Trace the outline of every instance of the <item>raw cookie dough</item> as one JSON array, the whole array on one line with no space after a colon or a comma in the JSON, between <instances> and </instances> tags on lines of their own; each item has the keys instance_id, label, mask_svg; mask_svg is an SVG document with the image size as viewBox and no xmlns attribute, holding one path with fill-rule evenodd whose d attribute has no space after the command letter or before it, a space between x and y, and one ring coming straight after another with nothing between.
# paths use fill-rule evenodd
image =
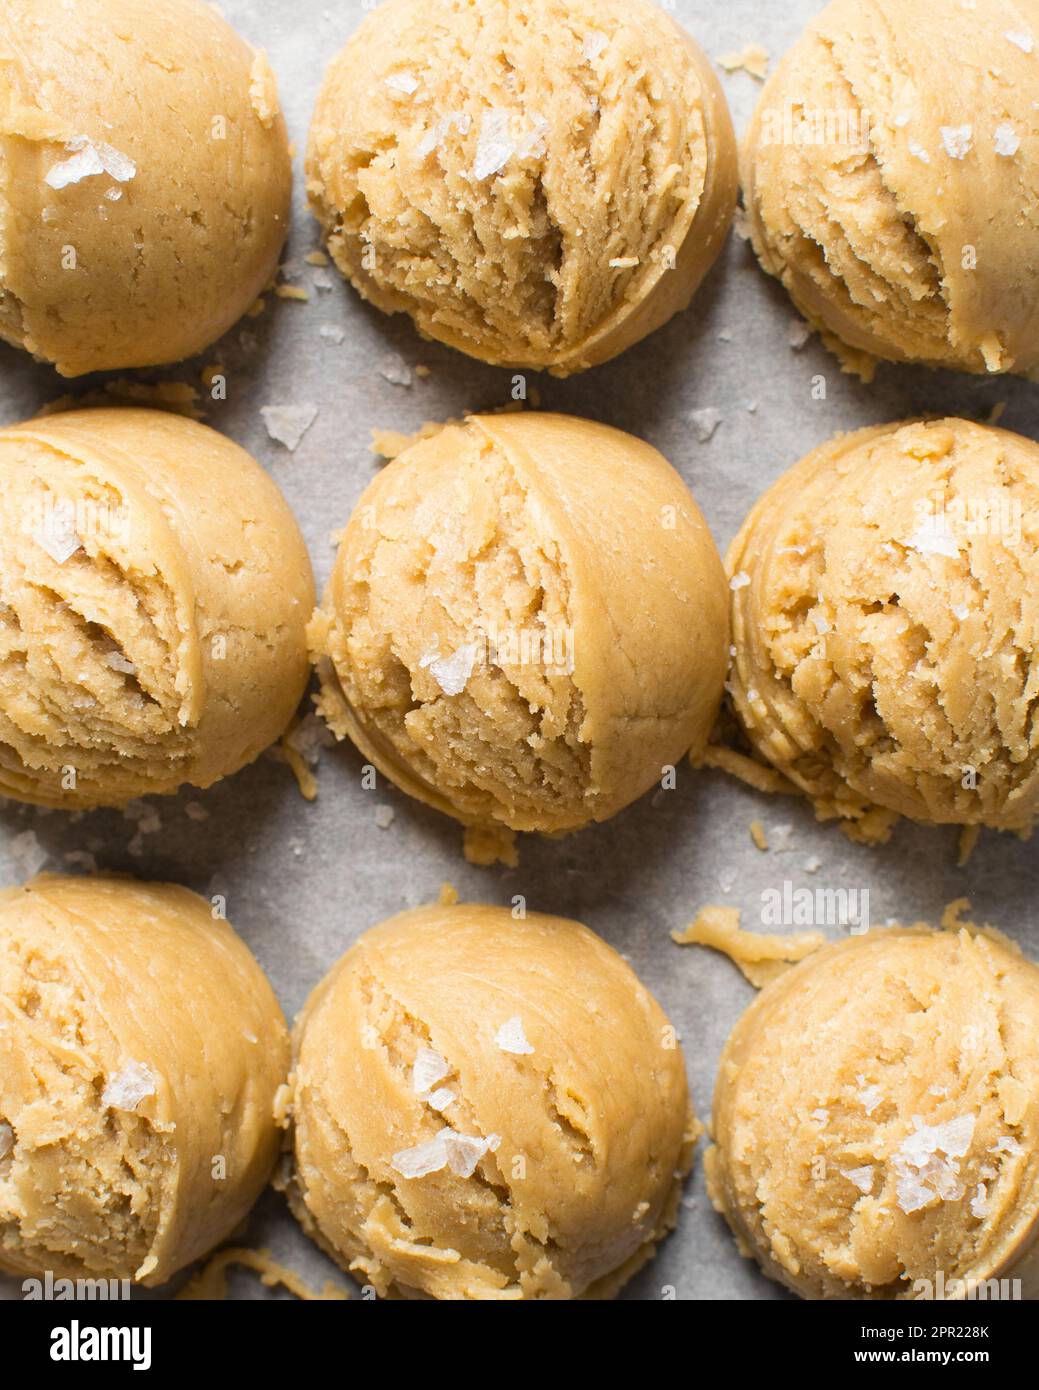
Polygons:
<instances>
[{"instance_id":1,"label":"raw cookie dough","mask_svg":"<svg viewBox=\"0 0 1039 1390\"><path fill-rule=\"evenodd\" d=\"M1032 373L1039 365L1039 112L1039 3L1035 0L988 0L977 6L945 0L836 0L811 24L766 85L742 149L742 180L754 247L766 271L781 279L799 309L850 369L871 377L875 357L980 372Z\"/></svg>"},{"instance_id":2,"label":"raw cookie dough","mask_svg":"<svg viewBox=\"0 0 1039 1390\"><path fill-rule=\"evenodd\" d=\"M282 495L264 471L236 445L204 426L159 410L103 408L68 412L0 429L0 794L62 808L117 805L147 793L174 791L185 782L204 787L253 760L281 734L301 698L308 678L305 626L314 602L313 578L302 538Z\"/></svg>"},{"instance_id":3,"label":"raw cookie dough","mask_svg":"<svg viewBox=\"0 0 1039 1390\"><path fill-rule=\"evenodd\" d=\"M310 632L323 684L318 706L339 738L348 734L367 759L407 792L464 822L551 833L607 818L648 790L691 746L702 749L716 714L724 679L728 640L724 573L706 524L678 474L648 444L608 427L556 414L474 416L410 447L382 471L366 491L342 537L333 577Z\"/></svg>"},{"instance_id":4,"label":"raw cookie dough","mask_svg":"<svg viewBox=\"0 0 1039 1390\"><path fill-rule=\"evenodd\" d=\"M721 1059L712 1123L716 1145L706 1155L709 1193L732 1227L743 1253L756 1257L768 1275L807 1298L903 1299L964 1296L968 1280L1021 1279L1021 1297L1039 1297L1039 970L1001 937L915 928L874 931L833 944L769 984L735 1027Z\"/></svg>"},{"instance_id":5,"label":"raw cookie dough","mask_svg":"<svg viewBox=\"0 0 1039 1390\"><path fill-rule=\"evenodd\" d=\"M226 921L215 920L209 903L180 887L104 877L68 878L45 876L0 894L0 1268L9 1274L124 1279L156 1286L229 1235L245 1216L264 1187L279 1148L273 1099L289 1068L288 1034L274 994L254 957Z\"/></svg>"},{"instance_id":6,"label":"raw cookie dough","mask_svg":"<svg viewBox=\"0 0 1039 1390\"><path fill-rule=\"evenodd\" d=\"M0 337L52 363L65 376L178 361L204 349L238 320L273 276L288 226L292 166L274 78L263 54L252 50L208 4L193 0L6 0L0 10Z\"/></svg>"},{"instance_id":7,"label":"raw cookie dough","mask_svg":"<svg viewBox=\"0 0 1039 1390\"><path fill-rule=\"evenodd\" d=\"M796 464L758 501L728 553L735 653L729 685L736 710L754 749L813 800L820 818L839 817L865 839L885 835L898 814L920 821L1027 831L1039 810L1039 730L1034 717L1039 674L1039 446L1015 434L957 419L880 426L833 439Z\"/></svg>"},{"instance_id":8,"label":"raw cookie dough","mask_svg":"<svg viewBox=\"0 0 1039 1390\"><path fill-rule=\"evenodd\" d=\"M698 1126L689 1107L683 1055L667 1017L617 953L578 923L534 913L518 919L502 907L439 905L403 913L367 932L316 988L295 1026L291 1105L295 1167L289 1186L290 1202L304 1228L332 1258L379 1294L455 1299L557 1299L612 1296L651 1255L674 1221Z\"/></svg>"},{"instance_id":9,"label":"raw cookie dough","mask_svg":"<svg viewBox=\"0 0 1039 1390\"><path fill-rule=\"evenodd\" d=\"M307 164L309 194L336 264L362 294L384 312L408 312L422 333L484 361L568 375L618 355L685 308L724 244L737 197L736 146L727 105L710 64L688 33L646 0L393 0L368 18L330 67L314 115Z\"/></svg>"}]
</instances>

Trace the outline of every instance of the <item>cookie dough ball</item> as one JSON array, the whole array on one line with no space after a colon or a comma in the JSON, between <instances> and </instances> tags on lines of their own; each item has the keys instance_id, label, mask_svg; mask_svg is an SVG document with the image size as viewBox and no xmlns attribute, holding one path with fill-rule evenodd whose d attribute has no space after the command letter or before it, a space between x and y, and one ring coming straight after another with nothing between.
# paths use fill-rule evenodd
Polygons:
<instances>
[{"instance_id":1,"label":"cookie dough ball","mask_svg":"<svg viewBox=\"0 0 1039 1390\"><path fill-rule=\"evenodd\" d=\"M247 454L214 431L175 415L144 409L91 409L41 418L0 430L0 794L65 809L120 804L144 794L173 792L184 783L205 787L254 759L281 734L301 698L308 678L306 626L315 599L309 560L295 521L275 484Z\"/></svg>"},{"instance_id":2,"label":"cookie dough ball","mask_svg":"<svg viewBox=\"0 0 1039 1390\"><path fill-rule=\"evenodd\" d=\"M876 357L982 373L1032 373L1039 365L1039 210L1033 193L1039 178L1039 117L1033 104L1039 78L1039 18L1034 1L996 0L976 7L942 0L834 0L811 25L766 84L742 150L742 178L754 247L765 269L782 281L799 309L851 369L869 378Z\"/></svg>"},{"instance_id":3,"label":"cookie dough ball","mask_svg":"<svg viewBox=\"0 0 1039 1390\"><path fill-rule=\"evenodd\" d=\"M1001 938L919 928L876 931L831 945L767 986L737 1024L722 1054L712 1124L716 1145L706 1156L709 1193L731 1225L744 1254L756 1257L767 1274L807 1298L903 1299L964 1296L958 1282L1020 1277L1025 1298L1039 1297L1039 1263L1035 1241L1039 1209L1039 970Z\"/></svg>"},{"instance_id":4,"label":"cookie dough ball","mask_svg":"<svg viewBox=\"0 0 1039 1390\"><path fill-rule=\"evenodd\" d=\"M367 758L405 791L467 824L551 832L607 818L648 790L690 747L704 745L720 702L728 644L724 573L706 524L680 478L657 452L640 440L601 425L560 415L474 417L407 448L367 489L343 535L331 583L310 631L323 683L318 706L338 736L348 735Z\"/></svg>"},{"instance_id":5,"label":"cookie dough ball","mask_svg":"<svg viewBox=\"0 0 1039 1390\"><path fill-rule=\"evenodd\" d=\"M273 1099L288 1070L288 1037L279 1006L258 964L228 923L214 919L209 904L184 888L104 877L66 878L44 876L0 896L0 1268L9 1274L124 1279L157 1285L228 1236L251 1208L266 1182L279 1149Z\"/></svg>"},{"instance_id":6,"label":"cookie dough ball","mask_svg":"<svg viewBox=\"0 0 1039 1390\"><path fill-rule=\"evenodd\" d=\"M618 355L685 308L723 245L734 209L737 183L735 140L725 100L711 66L690 36L647 0L390 0L366 21L329 69L314 117L307 164L309 193L336 265L383 312L408 312L422 333L484 361L568 375Z\"/></svg>"},{"instance_id":7,"label":"cookie dough ball","mask_svg":"<svg viewBox=\"0 0 1039 1390\"><path fill-rule=\"evenodd\" d=\"M920 821L1027 831L1039 810L1039 746L1033 714L1039 687L1039 445L1013 434L959 419L875 427L832 440L791 468L756 504L729 552L735 657L730 686L734 704L753 747L814 801L820 818L840 817L870 836L901 815Z\"/></svg>"},{"instance_id":8,"label":"cookie dough ball","mask_svg":"<svg viewBox=\"0 0 1039 1390\"><path fill-rule=\"evenodd\" d=\"M203 0L5 0L0 20L0 337L55 365L62 375L175 362L203 350L241 317L272 277L288 228L292 168L274 78L263 54L253 50Z\"/></svg>"},{"instance_id":9,"label":"cookie dough ball","mask_svg":"<svg viewBox=\"0 0 1039 1390\"><path fill-rule=\"evenodd\" d=\"M305 1229L331 1257L379 1293L447 1299L558 1299L612 1296L649 1257L675 1220L682 1181L691 1163L696 1124L689 1107L683 1057L667 1017L618 954L578 923L535 913L517 921L505 908L468 905L424 908L399 915L367 932L316 988L295 1026L292 1104L295 1165L289 1191L292 1207Z\"/></svg>"}]
</instances>

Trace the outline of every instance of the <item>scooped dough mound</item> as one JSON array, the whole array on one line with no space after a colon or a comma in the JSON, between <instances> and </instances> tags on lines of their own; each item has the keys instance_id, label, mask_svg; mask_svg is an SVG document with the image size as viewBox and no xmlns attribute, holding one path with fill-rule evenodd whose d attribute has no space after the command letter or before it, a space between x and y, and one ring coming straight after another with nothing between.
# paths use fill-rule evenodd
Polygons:
<instances>
[{"instance_id":1,"label":"scooped dough mound","mask_svg":"<svg viewBox=\"0 0 1039 1390\"><path fill-rule=\"evenodd\" d=\"M665 1015L620 956L578 923L533 913L516 920L507 909L462 905L423 908L397 916L366 933L316 988L295 1026L292 1103L295 1168L289 1191L294 1212L324 1250L378 1293L446 1299L559 1299L612 1296L645 1261L674 1222L682 1180L690 1167L696 1125L689 1107L683 1057Z\"/></svg>"},{"instance_id":2,"label":"scooped dough mound","mask_svg":"<svg viewBox=\"0 0 1039 1390\"><path fill-rule=\"evenodd\" d=\"M277 487L246 453L208 428L160 411L106 408L71 412L0 429L0 792L18 799L65 808L120 804L146 793L174 791L185 782L204 787L254 759L281 734L302 696L309 672L305 630L315 597L308 556L293 518Z\"/></svg>"},{"instance_id":3,"label":"scooped dough mound","mask_svg":"<svg viewBox=\"0 0 1039 1390\"><path fill-rule=\"evenodd\" d=\"M809 27L766 84L742 150L742 176L754 247L765 269L783 282L797 306L851 368L869 377L875 357L971 371L1032 373L1039 365L1039 206L1034 192L1039 178L1039 11L1034 0L990 0L978 6L927 0L834 0Z\"/></svg>"},{"instance_id":4,"label":"scooped dough mound","mask_svg":"<svg viewBox=\"0 0 1039 1390\"><path fill-rule=\"evenodd\" d=\"M613 429L561 415L474 417L409 447L369 486L344 533L331 582L310 634L323 683L318 706L338 736L349 736L365 756L407 792L468 824L504 825L517 830L561 831L605 819L646 791L688 748L705 743L720 700L728 642L724 574L706 525L680 478L653 448Z\"/></svg>"},{"instance_id":5,"label":"scooped dough mound","mask_svg":"<svg viewBox=\"0 0 1039 1390\"><path fill-rule=\"evenodd\" d=\"M613 357L683 310L722 247L736 202L736 152L730 117L714 72L693 40L649 0L391 0L368 19L332 64L318 103L311 132L307 168L311 201L337 265L363 295L385 312L407 311L422 333L485 361L569 374Z\"/></svg>"},{"instance_id":6,"label":"scooped dough mound","mask_svg":"<svg viewBox=\"0 0 1039 1390\"><path fill-rule=\"evenodd\" d=\"M871 428L832 440L795 465L756 504L729 552L735 656L730 687L737 713L755 749L814 800L819 815L868 825L877 808L917 820L1026 831L1039 811L1039 724L1034 717L1039 678L1039 445L1014 434L956 419Z\"/></svg>"},{"instance_id":7,"label":"scooped dough mound","mask_svg":"<svg viewBox=\"0 0 1039 1390\"><path fill-rule=\"evenodd\" d=\"M65 376L178 361L204 349L236 322L272 277L288 228L292 165L273 75L262 53L252 50L208 4L193 0L6 0L0 10L0 337L53 364Z\"/></svg>"},{"instance_id":8,"label":"scooped dough mound","mask_svg":"<svg viewBox=\"0 0 1039 1390\"><path fill-rule=\"evenodd\" d=\"M288 1068L288 1036L278 1004L257 962L226 921L215 920L209 904L183 888L104 877L68 878L44 876L0 896L0 1267L9 1274L124 1279L156 1286L229 1235L250 1209L267 1180L279 1147L272 1105Z\"/></svg>"},{"instance_id":9,"label":"scooped dough mound","mask_svg":"<svg viewBox=\"0 0 1039 1390\"><path fill-rule=\"evenodd\" d=\"M917 928L874 931L832 945L769 984L738 1022L721 1057L712 1127L716 1145L706 1156L709 1193L732 1227L743 1252L758 1259L767 1274L807 1298L903 1299L965 1296L968 1281L1021 1278L1024 1299L1039 1295L1039 1261L1035 1240L1039 1219L1039 969L1002 938Z\"/></svg>"}]
</instances>

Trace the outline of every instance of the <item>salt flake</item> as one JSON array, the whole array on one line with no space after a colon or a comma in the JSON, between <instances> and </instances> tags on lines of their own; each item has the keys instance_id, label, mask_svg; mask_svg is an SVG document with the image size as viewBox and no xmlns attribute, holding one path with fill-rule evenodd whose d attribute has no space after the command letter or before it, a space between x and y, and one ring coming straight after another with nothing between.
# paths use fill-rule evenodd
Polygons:
<instances>
[{"instance_id":1,"label":"salt flake","mask_svg":"<svg viewBox=\"0 0 1039 1390\"><path fill-rule=\"evenodd\" d=\"M59 190L88 178L107 174L119 183L124 183L133 179L137 171L134 161L106 143L92 141L89 137L80 135L67 142L65 148L70 158L52 166L45 176L45 181L49 187Z\"/></svg>"},{"instance_id":2,"label":"salt flake","mask_svg":"<svg viewBox=\"0 0 1039 1390\"><path fill-rule=\"evenodd\" d=\"M518 1055L529 1055L533 1053L534 1049L526 1038L521 1017L517 1014L505 1022L498 1030L495 1037L495 1041L501 1050L508 1053Z\"/></svg>"},{"instance_id":3,"label":"salt flake","mask_svg":"<svg viewBox=\"0 0 1039 1390\"><path fill-rule=\"evenodd\" d=\"M478 649L474 643L459 648L449 656L430 660L428 664L428 669L444 693L452 697L463 692L472 674Z\"/></svg>"},{"instance_id":4,"label":"salt flake","mask_svg":"<svg viewBox=\"0 0 1039 1390\"><path fill-rule=\"evenodd\" d=\"M420 85L418 81L411 73L404 72L392 74L384 79L384 85L394 91L408 96L413 95Z\"/></svg>"},{"instance_id":5,"label":"salt flake","mask_svg":"<svg viewBox=\"0 0 1039 1390\"><path fill-rule=\"evenodd\" d=\"M294 452L318 415L318 406L310 404L302 405L278 405L262 407L260 411L269 436L277 442L282 444L289 452Z\"/></svg>"},{"instance_id":6,"label":"salt flake","mask_svg":"<svg viewBox=\"0 0 1039 1390\"><path fill-rule=\"evenodd\" d=\"M132 1060L109 1078L102 1095L102 1104L110 1108L132 1112L136 1110L142 1101L156 1094L158 1078L147 1064Z\"/></svg>"},{"instance_id":7,"label":"salt flake","mask_svg":"<svg viewBox=\"0 0 1039 1390\"><path fill-rule=\"evenodd\" d=\"M944 148L950 157L959 160L963 160L972 147L973 131L971 124L965 124L957 127L947 126L940 127L940 132Z\"/></svg>"},{"instance_id":8,"label":"salt flake","mask_svg":"<svg viewBox=\"0 0 1039 1390\"><path fill-rule=\"evenodd\" d=\"M1018 151L1021 145L1021 139L1011 123L1004 122L997 127L994 133L994 146L997 154L1003 157L1013 157Z\"/></svg>"},{"instance_id":9,"label":"salt flake","mask_svg":"<svg viewBox=\"0 0 1039 1390\"><path fill-rule=\"evenodd\" d=\"M493 109L483 116L472 175L479 181L483 181L502 171L516 150L510 134L510 119L508 111Z\"/></svg>"},{"instance_id":10,"label":"salt flake","mask_svg":"<svg viewBox=\"0 0 1039 1390\"><path fill-rule=\"evenodd\" d=\"M841 1174L854 1184L863 1195L868 1195L872 1192L874 1181L874 1168L870 1165L864 1165L853 1169L841 1170Z\"/></svg>"},{"instance_id":11,"label":"salt flake","mask_svg":"<svg viewBox=\"0 0 1039 1390\"><path fill-rule=\"evenodd\" d=\"M449 1075L451 1069L446 1059L436 1051L428 1047L420 1047L412 1066L412 1084L415 1094L422 1096L433 1090L437 1083Z\"/></svg>"},{"instance_id":12,"label":"salt flake","mask_svg":"<svg viewBox=\"0 0 1039 1390\"><path fill-rule=\"evenodd\" d=\"M1033 35L1027 31L1007 31L1004 36L1007 40L1022 50L1025 54L1031 54L1035 46L1035 41Z\"/></svg>"}]
</instances>

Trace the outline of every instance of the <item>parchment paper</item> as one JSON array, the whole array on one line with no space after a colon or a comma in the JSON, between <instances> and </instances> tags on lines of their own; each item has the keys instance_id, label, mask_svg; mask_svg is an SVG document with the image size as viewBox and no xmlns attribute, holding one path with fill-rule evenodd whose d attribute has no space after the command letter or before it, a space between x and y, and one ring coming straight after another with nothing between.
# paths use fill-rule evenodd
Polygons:
<instances>
[{"instance_id":1,"label":"parchment paper","mask_svg":"<svg viewBox=\"0 0 1039 1390\"><path fill-rule=\"evenodd\" d=\"M652 794L610 822L559 841L520 837L520 868L477 869L462 860L460 827L381 782L375 791L361 790L361 758L347 745L322 754L317 802L304 802L286 765L267 757L209 790L153 800L162 829L139 837L137 823L114 810L72 817L8 804L0 808L0 881L14 884L39 867L76 872L68 853L91 852L99 866L182 883L204 894L226 894L229 917L268 971L290 1021L321 976L363 930L392 913L433 900L446 879L467 899L503 903L522 892L531 908L581 919L624 953L680 1029L696 1111L707 1119L719 1049L753 992L729 962L709 951L673 945L668 936L706 903L735 903L750 929L761 926L762 892L784 885L868 890L873 921L935 919L949 900L969 894L976 915L999 925L1039 957L1039 927L1032 904L1039 880L1034 846L985 832L967 871L956 869L956 831L903 826L880 852L853 846L835 829L817 825L807 804L757 795L721 775L681 769L677 790ZM268 468L296 510L322 587L334 560L330 532L340 528L378 465L368 446L373 427L413 430L424 422L505 403L512 375L419 339L406 317L387 318L369 307L331 270L324 291L303 259L320 241L305 204L301 158L315 97L326 64L363 18L367 5L316 0L222 0L229 21L270 55L297 153L294 226L286 257L311 298L307 304L271 298L265 315L238 326L221 345L177 369L137 374L139 379L200 382L204 367L222 361L230 376L227 402L207 402L206 422L237 440ZM723 550L758 494L801 455L837 432L929 411L984 417L1006 400L1005 427L1039 436L1038 389L1025 383L884 366L871 387L844 376L815 337L797 351L787 336L797 317L782 290L759 271L747 244L734 237L689 311L616 361L566 381L534 377L543 407L598 419L646 438L667 456L690 484ZM623 1298L760 1299L786 1296L743 1259L707 1200L698 1160L677 1230ZM672 9L713 58L760 41L776 61L820 7L813 0L677 0ZM0 344L0 421L14 423L61 394L97 390L104 377L64 383L49 369ZM316 1285L341 1274L304 1238L279 1196L267 1193L243 1233L246 1243L266 1247ZM293 455L268 438L260 407L309 403L320 413ZM741 70L722 78L739 133L745 128L761 86ZM724 417L711 441L701 444L689 415L709 407ZM285 1298L244 1273L231 1281L236 1298ZM427 364L432 374L407 386L392 383L402 365ZM772 850L757 851L747 830L754 817L764 822ZM345 330L340 346L319 335L323 323ZM811 398L815 375L827 378L826 400ZM204 804L208 820L189 819L186 803ZM376 825L377 807L394 810L388 829Z\"/></svg>"}]
</instances>

